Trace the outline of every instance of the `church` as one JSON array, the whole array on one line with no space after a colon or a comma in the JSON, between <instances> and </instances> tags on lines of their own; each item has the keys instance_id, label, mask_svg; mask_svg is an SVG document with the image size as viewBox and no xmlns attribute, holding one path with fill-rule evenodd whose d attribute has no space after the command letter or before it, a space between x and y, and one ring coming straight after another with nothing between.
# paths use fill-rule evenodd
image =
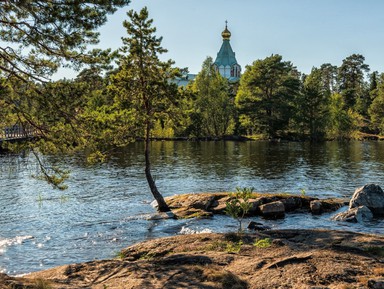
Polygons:
<instances>
[{"instance_id":1,"label":"church","mask_svg":"<svg viewBox=\"0 0 384 289\"><path fill-rule=\"evenodd\" d=\"M241 67L236 60L235 53L232 49L230 42L231 33L228 29L227 24L227 20L226 22L225 29L221 34L223 41L220 49L215 60L213 65L215 70L219 72L221 75L229 80L229 82L234 83L239 81L241 74ZM187 74L182 77L175 80L178 86L186 86L189 82L194 80L197 75L195 74Z\"/></svg>"},{"instance_id":2,"label":"church","mask_svg":"<svg viewBox=\"0 0 384 289\"><path fill-rule=\"evenodd\" d=\"M222 33L223 42L221 47L218 53L215 61L213 65L216 71L218 71L222 76L226 78L231 82L237 82L240 78L241 70L241 66L237 62L235 55L230 44L230 40L231 34L227 27L227 20L226 22L225 30Z\"/></svg>"}]
</instances>

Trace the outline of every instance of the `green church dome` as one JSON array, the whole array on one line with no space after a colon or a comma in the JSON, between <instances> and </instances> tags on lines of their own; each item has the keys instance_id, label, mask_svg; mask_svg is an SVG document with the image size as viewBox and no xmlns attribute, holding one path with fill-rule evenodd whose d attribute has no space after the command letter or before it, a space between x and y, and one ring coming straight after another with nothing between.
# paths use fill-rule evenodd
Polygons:
<instances>
[{"instance_id":1,"label":"green church dome","mask_svg":"<svg viewBox=\"0 0 384 289\"><path fill-rule=\"evenodd\" d=\"M217 71L219 71L221 75L231 80L235 80L239 79L241 71L241 66L237 62L235 55L230 44L230 40L231 34L227 27L227 20L226 22L225 28L222 34L223 42L221 47L217 55L214 65Z\"/></svg>"}]
</instances>

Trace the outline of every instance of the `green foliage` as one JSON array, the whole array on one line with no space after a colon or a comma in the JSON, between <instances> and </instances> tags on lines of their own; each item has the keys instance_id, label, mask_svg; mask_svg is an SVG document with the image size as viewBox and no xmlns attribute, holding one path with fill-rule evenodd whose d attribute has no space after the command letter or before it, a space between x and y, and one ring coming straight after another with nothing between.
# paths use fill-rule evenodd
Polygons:
<instances>
[{"instance_id":1,"label":"green foliage","mask_svg":"<svg viewBox=\"0 0 384 289\"><path fill-rule=\"evenodd\" d=\"M33 129L39 138L23 146L8 146L16 151L31 150L39 157L41 153L65 153L72 152L77 148L83 147L84 140L82 122L80 118L88 97L94 93L95 89L100 87L91 82L89 76L81 75L86 81L72 81L44 82L61 66L71 66L77 68L86 63L91 65L91 70L106 68L111 58L110 51L94 50L88 51L87 45L97 43L99 34L96 30L107 21L107 15L113 13L120 7L127 6L130 0L94 1L61 1L38 1L3 1L0 5L1 28L0 33L0 76L0 128L16 125L25 129ZM63 181L69 176L66 171L47 165L39 160L41 171L39 178L43 178L57 188L64 189Z\"/></svg>"},{"instance_id":2,"label":"green foliage","mask_svg":"<svg viewBox=\"0 0 384 289\"><path fill-rule=\"evenodd\" d=\"M260 239L255 242L254 245L255 247L260 248L266 248L270 247L272 243L270 238L263 238L265 239Z\"/></svg>"},{"instance_id":3,"label":"green foliage","mask_svg":"<svg viewBox=\"0 0 384 289\"><path fill-rule=\"evenodd\" d=\"M104 1L100 0L84 1L73 1L69 2L64 0L50 1L36 0L32 1L2 1L0 9L0 39L1 43L0 56L0 70L4 76L14 75L25 80L31 78L39 80L50 75L62 65L72 65L76 67L85 62L91 63L97 60L96 55L101 55L97 51L93 53L87 53L87 45L97 43L99 34L96 30L107 21L107 15L128 4L130 0L118 0Z\"/></svg>"},{"instance_id":4,"label":"green foliage","mask_svg":"<svg viewBox=\"0 0 384 289\"><path fill-rule=\"evenodd\" d=\"M299 129L303 136L308 136L312 141L324 139L326 127L326 123L328 116L328 106L330 91L329 80L323 80L328 78L324 74L328 72L315 68L313 68L310 74L304 78L302 89L302 93L298 94L295 99L294 105L296 113L294 118L295 124Z\"/></svg>"},{"instance_id":5,"label":"green foliage","mask_svg":"<svg viewBox=\"0 0 384 289\"><path fill-rule=\"evenodd\" d=\"M110 111L114 117L112 126L104 126L99 133L113 136L114 144L118 145L138 137L144 137L145 143L145 171L147 180L152 193L158 203L158 211L170 211L158 190L151 174L150 151L150 140L154 128L159 122L164 123L171 120L171 116L177 109L177 101L178 93L176 85L168 81L178 75L179 70L172 67L173 61L169 60L165 62L160 60L159 56L168 51L161 46L162 39L155 36L156 28L152 26L153 20L149 18L149 14L146 6L139 13L131 10L127 14L130 21L124 21L123 25L127 31L127 36L122 38L123 44L119 51L119 68L111 77L111 82L108 88L113 98L112 105L107 105L93 111L96 118L105 110ZM103 113L102 120L108 115ZM95 142L96 147L100 142Z\"/></svg>"},{"instance_id":6,"label":"green foliage","mask_svg":"<svg viewBox=\"0 0 384 289\"><path fill-rule=\"evenodd\" d=\"M305 189L301 189L301 191L300 191L302 196L305 196L306 194L306 190Z\"/></svg>"},{"instance_id":7,"label":"green foliage","mask_svg":"<svg viewBox=\"0 0 384 289\"><path fill-rule=\"evenodd\" d=\"M115 258L118 259L122 260L126 257L123 251L118 251L117 253L116 251Z\"/></svg>"},{"instance_id":8,"label":"green foliage","mask_svg":"<svg viewBox=\"0 0 384 289\"><path fill-rule=\"evenodd\" d=\"M226 248L226 252L231 253L239 253L241 249L241 247L243 244L243 242L241 241L237 242L228 242Z\"/></svg>"},{"instance_id":9,"label":"green foliage","mask_svg":"<svg viewBox=\"0 0 384 289\"><path fill-rule=\"evenodd\" d=\"M202 66L202 69L191 86L187 88L194 97L193 101L190 102L191 110L189 114L190 118L190 122L187 130L192 136L201 137L220 137L231 134L233 133L234 125L234 114L235 110L233 100L230 95L230 87L227 79L221 76L213 67L213 61L211 57L207 57Z\"/></svg>"},{"instance_id":10,"label":"green foliage","mask_svg":"<svg viewBox=\"0 0 384 289\"><path fill-rule=\"evenodd\" d=\"M342 64L338 70L338 74L339 90L343 97L344 102L347 109L353 109L358 112L362 112L366 106L365 102L367 101L368 96L367 91L365 87L365 73L369 72L369 66L364 63L365 59L363 55L357 54L352 54L343 60Z\"/></svg>"},{"instance_id":11,"label":"green foliage","mask_svg":"<svg viewBox=\"0 0 384 289\"><path fill-rule=\"evenodd\" d=\"M238 231L241 232L242 230L242 221L247 213L249 212L252 207L252 203L248 202L252 196L252 194L253 188L245 188L247 187L241 188L237 187L236 192L231 194L231 198L230 200L226 202L226 208L225 210L226 214L230 216L238 221L239 225Z\"/></svg>"},{"instance_id":12,"label":"green foliage","mask_svg":"<svg viewBox=\"0 0 384 289\"><path fill-rule=\"evenodd\" d=\"M120 50L119 63L119 70L111 76L111 83L108 88L108 92L112 95L113 99L112 105L108 104L93 111L93 117L102 120L111 114L115 117L111 122L117 124L112 127L106 127L104 134L110 132L116 136L114 142L119 144L119 140L128 139L132 140L132 137L144 137L147 131L149 137L151 137L154 127L158 130L164 127L164 123L168 124L172 121L171 116L177 108L175 105L178 95L176 86L168 81L179 72L172 67L173 62L170 60L166 62L160 61L159 56L167 51L161 47L161 42L162 38L158 38L154 35L156 28L152 27L153 20L148 18L149 14L146 8L137 13L132 10L127 13L130 21L124 21L123 25L127 30L127 37L122 38L123 44Z\"/></svg>"},{"instance_id":13,"label":"green foliage","mask_svg":"<svg viewBox=\"0 0 384 289\"><path fill-rule=\"evenodd\" d=\"M384 134L384 80L384 74L382 74L377 84L376 83L376 88L372 90L372 95L374 95L374 98L368 110L372 125L374 129L378 129L381 134Z\"/></svg>"},{"instance_id":14,"label":"green foliage","mask_svg":"<svg viewBox=\"0 0 384 289\"><path fill-rule=\"evenodd\" d=\"M346 109L344 101L342 95L337 93L331 95L329 111L329 117L328 122L327 133L329 138L336 138L340 139L345 138L349 138L354 130L356 129L356 123L358 116L352 109Z\"/></svg>"},{"instance_id":15,"label":"green foliage","mask_svg":"<svg viewBox=\"0 0 384 289\"><path fill-rule=\"evenodd\" d=\"M212 242L208 247L207 245L206 250L213 251L224 251L228 253L239 253L243 244L243 241L239 240L240 241L218 241Z\"/></svg>"},{"instance_id":16,"label":"green foliage","mask_svg":"<svg viewBox=\"0 0 384 289\"><path fill-rule=\"evenodd\" d=\"M239 89L237 93L235 102L240 114L240 124L247 130L248 134L263 133L272 138L277 136L288 127L289 121L292 116L292 102L294 98L299 92L300 83L299 74L290 62L283 62L281 55L273 55L262 60L255 61L252 65L248 66L241 78Z\"/></svg>"}]
</instances>

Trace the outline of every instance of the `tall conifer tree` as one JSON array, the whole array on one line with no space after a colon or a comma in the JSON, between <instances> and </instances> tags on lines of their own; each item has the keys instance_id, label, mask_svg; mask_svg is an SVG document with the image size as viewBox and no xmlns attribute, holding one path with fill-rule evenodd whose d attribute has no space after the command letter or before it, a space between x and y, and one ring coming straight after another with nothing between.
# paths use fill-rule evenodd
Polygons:
<instances>
[{"instance_id":1,"label":"tall conifer tree","mask_svg":"<svg viewBox=\"0 0 384 289\"><path fill-rule=\"evenodd\" d=\"M171 68L173 61L164 62L159 60L159 55L168 51L161 47L162 38L155 37L156 28L152 26L153 20L148 18L149 14L147 8L144 8L138 13L132 10L127 13L129 20L124 22L123 24L127 31L127 37L122 37L123 45L120 50L121 54L119 66L119 71L113 76L111 88L114 92L115 98L115 106L121 110L127 110L135 125L140 127L143 133L145 142L145 174L151 191L158 204L158 210L162 212L169 211L169 208L164 200L157 187L151 173L150 150L151 132L156 121L160 119L172 108L174 101L174 97L177 93L177 87L168 80L174 77L175 70Z\"/></svg>"}]
</instances>

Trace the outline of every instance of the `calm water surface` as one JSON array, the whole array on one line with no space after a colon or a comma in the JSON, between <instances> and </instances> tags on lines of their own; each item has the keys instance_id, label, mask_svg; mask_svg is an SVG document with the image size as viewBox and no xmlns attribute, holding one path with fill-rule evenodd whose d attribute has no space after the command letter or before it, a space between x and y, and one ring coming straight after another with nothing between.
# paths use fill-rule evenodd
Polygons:
<instances>
[{"instance_id":1,"label":"calm water surface","mask_svg":"<svg viewBox=\"0 0 384 289\"><path fill-rule=\"evenodd\" d=\"M216 216L211 220L180 220L150 221L146 219L155 212L150 205L152 199L148 189L143 170L143 143L135 143L115 154L110 162L94 167L86 166L80 159L68 158L58 160L61 166L71 170L71 178L68 183L69 189L65 191L54 190L48 185L31 177L38 171L34 157L0 155L0 272L11 274L20 274L49 268L54 266L98 259L113 258L119 250L134 243L151 238L174 235L184 232L209 230L215 232L235 231L237 225L235 221L225 216ZM356 188L368 183L376 183L384 187L384 142L353 142L341 143L331 142L313 145L305 143L231 142L157 142L152 144L153 172L160 191L166 196L183 193L200 192L234 191L237 186L254 188L260 192L284 192L299 194L304 189L307 195L322 197L350 197ZM288 215L286 219L277 221L261 221L274 228L328 228L384 234L384 221L376 221L369 224L345 224L329 221L331 213L317 217L306 215Z\"/></svg>"}]
</instances>

